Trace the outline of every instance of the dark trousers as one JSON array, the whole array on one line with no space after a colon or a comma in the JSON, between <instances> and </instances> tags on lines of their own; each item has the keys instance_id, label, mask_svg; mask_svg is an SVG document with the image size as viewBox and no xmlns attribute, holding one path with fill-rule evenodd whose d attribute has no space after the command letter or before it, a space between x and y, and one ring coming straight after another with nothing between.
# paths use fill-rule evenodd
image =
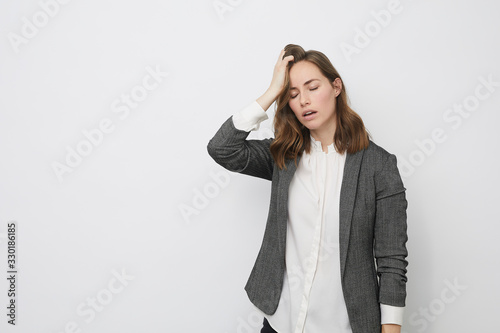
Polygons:
<instances>
[{"instance_id":1,"label":"dark trousers","mask_svg":"<svg viewBox=\"0 0 500 333\"><path fill-rule=\"evenodd\" d=\"M264 318L263 327L261 330L261 333L277 333L270 325L266 318Z\"/></svg>"}]
</instances>

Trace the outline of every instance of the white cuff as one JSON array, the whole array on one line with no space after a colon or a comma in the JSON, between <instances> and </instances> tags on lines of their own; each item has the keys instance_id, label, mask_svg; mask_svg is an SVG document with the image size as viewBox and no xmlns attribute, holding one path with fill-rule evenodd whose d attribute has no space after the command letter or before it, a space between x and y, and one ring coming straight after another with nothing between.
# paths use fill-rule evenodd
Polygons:
<instances>
[{"instance_id":1,"label":"white cuff","mask_svg":"<svg viewBox=\"0 0 500 333\"><path fill-rule=\"evenodd\" d=\"M248 106L242 110L233 115L232 119L234 125L237 129L249 132L253 130L258 130L262 121L268 119L268 115L256 101L254 101Z\"/></svg>"},{"instance_id":2,"label":"white cuff","mask_svg":"<svg viewBox=\"0 0 500 333\"><path fill-rule=\"evenodd\" d=\"M405 307L401 307L393 306L385 304L380 304L381 316L381 324L395 324L400 325L402 326Z\"/></svg>"}]
</instances>

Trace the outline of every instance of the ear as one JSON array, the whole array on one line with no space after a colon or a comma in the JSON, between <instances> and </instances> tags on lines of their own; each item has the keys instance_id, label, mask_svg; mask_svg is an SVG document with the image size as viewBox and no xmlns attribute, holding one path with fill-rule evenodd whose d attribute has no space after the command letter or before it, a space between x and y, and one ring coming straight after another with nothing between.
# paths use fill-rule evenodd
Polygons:
<instances>
[{"instance_id":1,"label":"ear","mask_svg":"<svg viewBox=\"0 0 500 333\"><path fill-rule=\"evenodd\" d=\"M342 90L342 82L340 78L341 77L337 77L333 82L331 82L333 88L335 92L335 96L337 97L340 93Z\"/></svg>"}]
</instances>

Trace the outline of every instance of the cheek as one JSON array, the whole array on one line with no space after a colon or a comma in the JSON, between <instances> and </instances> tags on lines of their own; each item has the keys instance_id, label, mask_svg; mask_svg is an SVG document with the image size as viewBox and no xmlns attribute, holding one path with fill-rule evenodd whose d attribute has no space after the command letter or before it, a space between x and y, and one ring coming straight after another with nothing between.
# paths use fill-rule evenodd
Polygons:
<instances>
[{"instance_id":1,"label":"cheek","mask_svg":"<svg viewBox=\"0 0 500 333\"><path fill-rule=\"evenodd\" d=\"M332 104L332 94L328 91L321 91L316 97L316 102L319 104L325 105L326 106Z\"/></svg>"},{"instance_id":2,"label":"cheek","mask_svg":"<svg viewBox=\"0 0 500 333\"><path fill-rule=\"evenodd\" d=\"M289 104L288 102L289 106L297 118L297 114L296 110L299 110L296 100L294 100L290 99Z\"/></svg>"}]
</instances>

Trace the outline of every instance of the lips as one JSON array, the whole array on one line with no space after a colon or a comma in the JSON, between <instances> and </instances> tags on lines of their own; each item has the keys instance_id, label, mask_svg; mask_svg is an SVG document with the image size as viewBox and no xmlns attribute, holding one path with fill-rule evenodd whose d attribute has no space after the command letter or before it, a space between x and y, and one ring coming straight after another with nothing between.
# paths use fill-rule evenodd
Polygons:
<instances>
[{"instance_id":1,"label":"lips","mask_svg":"<svg viewBox=\"0 0 500 333\"><path fill-rule=\"evenodd\" d=\"M303 112L302 115L304 119L309 120L313 118L314 118L317 113L317 111L311 110L307 110Z\"/></svg>"}]
</instances>

